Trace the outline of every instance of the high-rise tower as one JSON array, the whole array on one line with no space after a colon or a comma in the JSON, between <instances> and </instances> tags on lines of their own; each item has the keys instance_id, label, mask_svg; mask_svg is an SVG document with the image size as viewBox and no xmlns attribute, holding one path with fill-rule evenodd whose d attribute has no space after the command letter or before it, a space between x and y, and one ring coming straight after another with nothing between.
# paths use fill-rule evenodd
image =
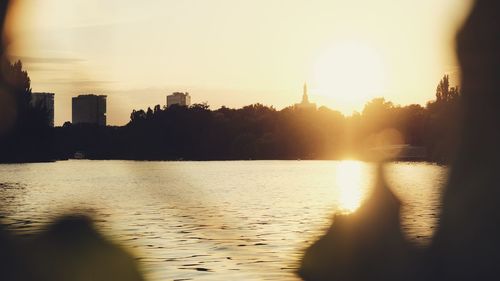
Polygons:
<instances>
[{"instance_id":1,"label":"high-rise tower","mask_svg":"<svg viewBox=\"0 0 500 281\"><path fill-rule=\"evenodd\" d=\"M97 95L89 94L87 95L81 95L72 98L72 118L73 124L87 123L88 124L95 124L101 126L106 126L106 95Z\"/></svg>"}]
</instances>

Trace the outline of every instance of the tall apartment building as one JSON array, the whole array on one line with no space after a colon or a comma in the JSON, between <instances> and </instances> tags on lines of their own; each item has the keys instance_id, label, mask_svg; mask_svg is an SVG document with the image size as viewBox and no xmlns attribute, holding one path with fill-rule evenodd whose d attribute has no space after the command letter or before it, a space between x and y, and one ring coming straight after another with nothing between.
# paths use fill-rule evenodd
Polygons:
<instances>
[{"instance_id":1,"label":"tall apartment building","mask_svg":"<svg viewBox=\"0 0 500 281\"><path fill-rule=\"evenodd\" d=\"M191 98L189 94L190 93L175 92L172 94L167 96L167 107L169 107L174 104L182 106L190 106L191 102Z\"/></svg>"},{"instance_id":2,"label":"tall apartment building","mask_svg":"<svg viewBox=\"0 0 500 281\"><path fill-rule=\"evenodd\" d=\"M100 126L106 126L106 95L101 95L87 94L85 95L81 95L72 98L72 120L73 124L80 124L84 123L89 124L96 124Z\"/></svg>"}]
</instances>

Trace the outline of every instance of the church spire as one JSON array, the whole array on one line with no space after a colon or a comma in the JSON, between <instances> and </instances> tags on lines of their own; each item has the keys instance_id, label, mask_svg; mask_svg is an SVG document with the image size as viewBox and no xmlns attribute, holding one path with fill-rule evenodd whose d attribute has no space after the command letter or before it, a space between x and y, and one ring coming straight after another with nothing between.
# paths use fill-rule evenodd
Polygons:
<instances>
[{"instance_id":1,"label":"church spire","mask_svg":"<svg viewBox=\"0 0 500 281\"><path fill-rule=\"evenodd\" d=\"M303 92L302 103L305 104L309 103L308 97L308 93L307 84L305 81L303 88Z\"/></svg>"},{"instance_id":2,"label":"church spire","mask_svg":"<svg viewBox=\"0 0 500 281\"><path fill-rule=\"evenodd\" d=\"M303 87L303 91L302 102L300 103L295 104L295 108L297 109L304 110L316 110L316 104L309 101L308 94L308 90L307 83L304 83Z\"/></svg>"}]
</instances>

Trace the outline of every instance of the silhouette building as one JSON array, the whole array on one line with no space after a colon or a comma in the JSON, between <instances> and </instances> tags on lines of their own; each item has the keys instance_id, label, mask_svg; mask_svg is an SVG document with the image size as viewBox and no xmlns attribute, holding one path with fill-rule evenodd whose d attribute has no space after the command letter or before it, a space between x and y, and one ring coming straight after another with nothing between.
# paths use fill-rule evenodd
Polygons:
<instances>
[{"instance_id":1,"label":"silhouette building","mask_svg":"<svg viewBox=\"0 0 500 281\"><path fill-rule=\"evenodd\" d=\"M31 106L35 108L39 108L43 109L47 111L49 120L48 120L51 127L55 126L54 125L54 93L38 92L36 93L32 93L30 104Z\"/></svg>"},{"instance_id":2,"label":"silhouette building","mask_svg":"<svg viewBox=\"0 0 500 281\"><path fill-rule=\"evenodd\" d=\"M72 120L73 124L80 124L84 123L89 124L95 124L101 126L106 126L106 95L98 95L88 94L86 95L81 95L72 98Z\"/></svg>"},{"instance_id":3,"label":"silhouette building","mask_svg":"<svg viewBox=\"0 0 500 281\"><path fill-rule=\"evenodd\" d=\"M171 105L190 106L191 102L191 98L189 94L190 93L175 92L172 94L167 96L167 107L170 107Z\"/></svg>"},{"instance_id":4,"label":"silhouette building","mask_svg":"<svg viewBox=\"0 0 500 281\"><path fill-rule=\"evenodd\" d=\"M308 84L304 83L303 90L303 94L301 103L299 103L295 104L295 108L298 109L310 109L315 110L316 108L316 104L314 103L309 102L308 94L308 90L307 85Z\"/></svg>"}]
</instances>

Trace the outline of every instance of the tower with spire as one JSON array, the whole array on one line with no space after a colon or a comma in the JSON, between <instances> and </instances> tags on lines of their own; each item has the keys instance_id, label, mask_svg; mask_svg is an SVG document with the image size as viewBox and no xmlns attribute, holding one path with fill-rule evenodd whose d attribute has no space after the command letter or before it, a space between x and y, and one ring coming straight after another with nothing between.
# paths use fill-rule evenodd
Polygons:
<instances>
[{"instance_id":1,"label":"tower with spire","mask_svg":"<svg viewBox=\"0 0 500 281\"><path fill-rule=\"evenodd\" d=\"M308 94L307 88L307 84L305 81L303 88L303 93L302 102L303 104L307 104L309 103Z\"/></svg>"},{"instance_id":2,"label":"tower with spire","mask_svg":"<svg viewBox=\"0 0 500 281\"><path fill-rule=\"evenodd\" d=\"M295 104L295 109L300 109L315 110L316 108L316 104L314 103L309 102L308 94L308 90L307 83L304 83L303 90L302 100L301 103L299 103Z\"/></svg>"}]
</instances>

